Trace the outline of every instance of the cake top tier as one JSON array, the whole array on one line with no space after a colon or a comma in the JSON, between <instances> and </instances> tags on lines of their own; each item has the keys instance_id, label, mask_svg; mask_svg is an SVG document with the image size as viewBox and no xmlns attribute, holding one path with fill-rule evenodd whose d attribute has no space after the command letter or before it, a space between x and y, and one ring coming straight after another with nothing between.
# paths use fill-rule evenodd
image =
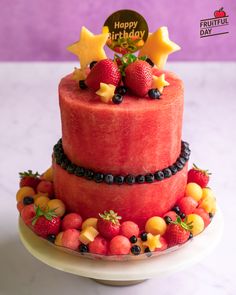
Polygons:
<instances>
[{"instance_id":1,"label":"cake top tier","mask_svg":"<svg viewBox=\"0 0 236 295\"><path fill-rule=\"evenodd\" d=\"M124 95L153 99L160 99L165 87L170 85L163 69L167 60L168 55L180 49L178 45L170 40L167 27L161 27L153 33L148 33L148 28L146 22L142 16L135 12L130 10L124 10L113 13L106 21L101 34L95 35L83 26L80 35L80 40L69 46L68 50L77 56L80 62L80 68L75 68L72 78L76 81L78 86L82 89L88 88L99 96L102 102L110 104L119 104L123 101ZM116 52L113 59L107 58L104 48L105 45ZM134 51L139 51L136 56ZM153 71L154 67L158 71Z\"/></svg>"}]
</instances>

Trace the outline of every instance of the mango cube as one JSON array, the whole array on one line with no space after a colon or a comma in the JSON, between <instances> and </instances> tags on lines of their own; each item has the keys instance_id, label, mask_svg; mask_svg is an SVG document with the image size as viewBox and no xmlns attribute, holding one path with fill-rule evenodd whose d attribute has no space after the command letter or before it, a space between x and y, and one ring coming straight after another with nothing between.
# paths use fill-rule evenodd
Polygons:
<instances>
[{"instance_id":1,"label":"mango cube","mask_svg":"<svg viewBox=\"0 0 236 295\"><path fill-rule=\"evenodd\" d=\"M95 238L99 233L94 227L90 226L88 227L87 227L83 230L82 231L80 235L79 239L82 243L86 245L91 242L94 241Z\"/></svg>"}]
</instances>

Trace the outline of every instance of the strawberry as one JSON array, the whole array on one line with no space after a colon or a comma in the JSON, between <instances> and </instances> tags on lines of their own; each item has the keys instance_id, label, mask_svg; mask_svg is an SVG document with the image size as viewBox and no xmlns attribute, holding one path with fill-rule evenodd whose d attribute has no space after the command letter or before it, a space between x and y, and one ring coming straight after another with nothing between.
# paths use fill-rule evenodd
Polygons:
<instances>
[{"instance_id":1,"label":"strawberry","mask_svg":"<svg viewBox=\"0 0 236 295\"><path fill-rule=\"evenodd\" d=\"M202 187L202 188L206 187L209 181L209 175L211 175L212 174L207 171L209 170L203 170L199 168L194 164L193 163L193 168L189 170L188 175L188 183L192 182L196 183Z\"/></svg>"},{"instance_id":2,"label":"strawberry","mask_svg":"<svg viewBox=\"0 0 236 295\"><path fill-rule=\"evenodd\" d=\"M142 97L146 95L151 88L152 84L153 77L152 76L152 68L146 61L140 60L136 60L135 62L131 63L126 67L125 72L125 85L136 95Z\"/></svg>"},{"instance_id":3,"label":"strawberry","mask_svg":"<svg viewBox=\"0 0 236 295\"><path fill-rule=\"evenodd\" d=\"M185 243L189 238L190 234L191 224L187 224L181 220L182 219L178 216L176 220L177 221L172 221L168 226L165 234L165 238L168 244L168 247L171 247L176 245Z\"/></svg>"},{"instance_id":4,"label":"strawberry","mask_svg":"<svg viewBox=\"0 0 236 295\"><path fill-rule=\"evenodd\" d=\"M44 238L47 238L47 236L53 234L53 235L57 235L59 233L60 229L60 225L61 221L59 217L55 214L54 210L47 210L43 211L39 206L36 209L36 215L32 222L33 227L33 231L38 235Z\"/></svg>"},{"instance_id":5,"label":"strawberry","mask_svg":"<svg viewBox=\"0 0 236 295\"><path fill-rule=\"evenodd\" d=\"M109 240L118 235L120 231L120 224L119 220L122 218L116 214L113 210L109 210L111 211L104 211L104 213L103 214L99 214L99 216L97 224L97 228L100 234L105 238L109 239Z\"/></svg>"},{"instance_id":6,"label":"strawberry","mask_svg":"<svg viewBox=\"0 0 236 295\"><path fill-rule=\"evenodd\" d=\"M20 179L20 187L26 186L31 187L34 189L36 189L37 185L39 184L40 180L39 176L40 176L38 172L34 173L33 174L32 170L28 170L27 172L21 172L19 173Z\"/></svg>"},{"instance_id":7,"label":"strawberry","mask_svg":"<svg viewBox=\"0 0 236 295\"><path fill-rule=\"evenodd\" d=\"M85 82L87 86L95 91L97 91L100 87L100 83L113 84L111 85L117 86L119 83L121 79L121 74L118 67L116 63L109 59L105 59L96 63L94 67L91 70L87 77Z\"/></svg>"}]
</instances>

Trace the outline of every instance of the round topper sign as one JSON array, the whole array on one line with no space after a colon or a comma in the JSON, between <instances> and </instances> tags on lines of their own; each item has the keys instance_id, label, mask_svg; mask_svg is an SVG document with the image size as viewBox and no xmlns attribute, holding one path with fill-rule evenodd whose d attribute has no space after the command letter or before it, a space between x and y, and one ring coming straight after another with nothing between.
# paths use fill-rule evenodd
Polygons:
<instances>
[{"instance_id":1,"label":"round topper sign","mask_svg":"<svg viewBox=\"0 0 236 295\"><path fill-rule=\"evenodd\" d=\"M109 37L107 43L108 47L114 51L121 54L133 53L141 49L148 37L148 27L147 23L143 17L138 13L134 11L130 10L119 10L108 17L104 24L103 32L109 32Z\"/></svg>"}]
</instances>

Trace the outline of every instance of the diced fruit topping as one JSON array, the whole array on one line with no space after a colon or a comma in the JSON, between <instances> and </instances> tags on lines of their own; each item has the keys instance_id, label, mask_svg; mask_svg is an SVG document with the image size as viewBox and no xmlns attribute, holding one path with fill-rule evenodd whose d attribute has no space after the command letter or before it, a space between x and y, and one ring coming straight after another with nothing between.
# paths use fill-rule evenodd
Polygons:
<instances>
[{"instance_id":1,"label":"diced fruit topping","mask_svg":"<svg viewBox=\"0 0 236 295\"><path fill-rule=\"evenodd\" d=\"M83 253L87 253L89 250L87 245L81 244L80 244L79 248L79 252Z\"/></svg>"},{"instance_id":2,"label":"diced fruit topping","mask_svg":"<svg viewBox=\"0 0 236 295\"><path fill-rule=\"evenodd\" d=\"M149 251L154 251L158 248L161 248L160 235L158 234L159 235L154 235L150 233L148 233L147 236L147 241L143 242L143 246L146 247L147 247L151 250Z\"/></svg>"},{"instance_id":3,"label":"diced fruit topping","mask_svg":"<svg viewBox=\"0 0 236 295\"><path fill-rule=\"evenodd\" d=\"M47 193L49 197L54 195L54 192L53 183L49 181L43 180L38 184L37 189L38 194L39 192L42 193Z\"/></svg>"},{"instance_id":4,"label":"diced fruit topping","mask_svg":"<svg viewBox=\"0 0 236 295\"><path fill-rule=\"evenodd\" d=\"M189 238L191 228L192 228L191 224L188 224L182 221L180 217L177 217L176 221L171 221L173 222L168 225L165 235L165 238L167 242L169 247L175 246L176 245L185 243Z\"/></svg>"},{"instance_id":5,"label":"diced fruit topping","mask_svg":"<svg viewBox=\"0 0 236 295\"><path fill-rule=\"evenodd\" d=\"M139 236L139 228L137 224L131 221L126 221L122 223L120 229L120 234L128 238L129 240L132 236L136 237Z\"/></svg>"},{"instance_id":6,"label":"diced fruit topping","mask_svg":"<svg viewBox=\"0 0 236 295\"><path fill-rule=\"evenodd\" d=\"M180 212L185 214L186 215L193 213L193 212L198 205L198 203L194 198L190 197L185 197L181 198L178 202L178 206L180 210Z\"/></svg>"},{"instance_id":7,"label":"diced fruit topping","mask_svg":"<svg viewBox=\"0 0 236 295\"><path fill-rule=\"evenodd\" d=\"M43 210L45 210L47 207L48 203L50 200L48 197L44 196L39 196L39 197L35 199L35 206L38 207L38 206Z\"/></svg>"},{"instance_id":8,"label":"diced fruit topping","mask_svg":"<svg viewBox=\"0 0 236 295\"><path fill-rule=\"evenodd\" d=\"M94 227L90 226L88 227L87 227L81 231L80 236L80 241L84 244L86 245L93 241L94 241L94 240L99 233Z\"/></svg>"},{"instance_id":9,"label":"diced fruit topping","mask_svg":"<svg viewBox=\"0 0 236 295\"><path fill-rule=\"evenodd\" d=\"M201 218L202 216L202 218L204 222L204 226L205 228L210 224L211 220L209 215L205 210L201 208L198 208L194 210L193 213L199 215Z\"/></svg>"},{"instance_id":10,"label":"diced fruit topping","mask_svg":"<svg viewBox=\"0 0 236 295\"><path fill-rule=\"evenodd\" d=\"M30 204L32 205L25 206L22 210L21 213L21 217L26 225L30 227L32 227L32 222L34 218L36 215L35 208L34 204Z\"/></svg>"},{"instance_id":11,"label":"diced fruit topping","mask_svg":"<svg viewBox=\"0 0 236 295\"><path fill-rule=\"evenodd\" d=\"M68 229L80 229L82 224L82 218L79 214L75 213L70 213L66 215L65 215L63 219L61 224L63 232L64 231Z\"/></svg>"},{"instance_id":12,"label":"diced fruit topping","mask_svg":"<svg viewBox=\"0 0 236 295\"><path fill-rule=\"evenodd\" d=\"M163 235L165 232L167 228L167 226L165 220L163 218L156 216L155 216L148 219L145 225L145 231L154 235Z\"/></svg>"},{"instance_id":13,"label":"diced fruit topping","mask_svg":"<svg viewBox=\"0 0 236 295\"><path fill-rule=\"evenodd\" d=\"M33 174L32 170L28 170L27 172L21 172L19 173L20 179L20 187L31 187L35 190L37 186L40 181L39 176L40 176L38 172L34 173Z\"/></svg>"},{"instance_id":14,"label":"diced fruit topping","mask_svg":"<svg viewBox=\"0 0 236 295\"><path fill-rule=\"evenodd\" d=\"M62 238L61 240L62 246L68 248L72 250L77 250L80 244L80 232L78 230L74 229L67 229L67 230L63 232Z\"/></svg>"},{"instance_id":15,"label":"diced fruit topping","mask_svg":"<svg viewBox=\"0 0 236 295\"><path fill-rule=\"evenodd\" d=\"M186 221L188 224L191 223L191 227L190 230L193 235L194 236L195 236L200 233L204 230L204 222L201 216L200 216L196 214L189 214L191 215L187 215L187 219Z\"/></svg>"},{"instance_id":16,"label":"diced fruit topping","mask_svg":"<svg viewBox=\"0 0 236 295\"><path fill-rule=\"evenodd\" d=\"M118 67L116 63L109 59L104 59L98 62L97 62L91 70L87 77L85 82L87 86L95 91L97 91L100 87L100 83L110 84L115 86L119 86L118 85L121 79L121 75Z\"/></svg>"},{"instance_id":17,"label":"diced fruit topping","mask_svg":"<svg viewBox=\"0 0 236 295\"><path fill-rule=\"evenodd\" d=\"M57 199L53 199L51 200L47 203L47 206L49 210L54 210L55 214L60 217L62 217L65 213L65 209L66 211L65 205L61 200Z\"/></svg>"},{"instance_id":18,"label":"diced fruit topping","mask_svg":"<svg viewBox=\"0 0 236 295\"><path fill-rule=\"evenodd\" d=\"M200 186L196 183L191 182L187 184L185 192L185 196L188 197L190 196L191 197L197 201L198 203L202 197L202 190L201 186Z\"/></svg>"},{"instance_id":19,"label":"diced fruit topping","mask_svg":"<svg viewBox=\"0 0 236 295\"><path fill-rule=\"evenodd\" d=\"M23 201L24 198L29 196L33 196L35 193L34 189L32 187L26 186L21 187L17 192L16 197L17 202Z\"/></svg>"},{"instance_id":20,"label":"diced fruit topping","mask_svg":"<svg viewBox=\"0 0 236 295\"><path fill-rule=\"evenodd\" d=\"M97 224L97 228L100 234L105 238L110 240L111 239L115 236L119 234L120 230L120 224L119 220L122 218L120 216L112 210L108 211L106 211L102 214L99 214L99 216Z\"/></svg>"},{"instance_id":21,"label":"diced fruit topping","mask_svg":"<svg viewBox=\"0 0 236 295\"><path fill-rule=\"evenodd\" d=\"M131 248L131 253L134 255L139 255L141 252L141 248L137 245L133 245Z\"/></svg>"},{"instance_id":22,"label":"diced fruit topping","mask_svg":"<svg viewBox=\"0 0 236 295\"><path fill-rule=\"evenodd\" d=\"M193 168L189 170L188 175L188 183L196 183L203 188L206 187L209 181L209 175L211 175L212 174L207 171L209 170L203 170L199 168L194 164L193 163Z\"/></svg>"},{"instance_id":23,"label":"diced fruit topping","mask_svg":"<svg viewBox=\"0 0 236 295\"><path fill-rule=\"evenodd\" d=\"M44 238L48 238L46 237L51 234L57 235L59 233L61 220L60 219L53 211L47 210L43 211L40 207L37 207L36 210L36 215L33 220L32 223L33 227L33 231L38 235Z\"/></svg>"},{"instance_id":24,"label":"diced fruit topping","mask_svg":"<svg viewBox=\"0 0 236 295\"><path fill-rule=\"evenodd\" d=\"M90 217L92 218L89 218L83 221L82 226L82 230L83 230L87 227L91 226L95 228L96 229L97 229L97 225L98 219L96 218Z\"/></svg>"},{"instance_id":25,"label":"diced fruit topping","mask_svg":"<svg viewBox=\"0 0 236 295\"><path fill-rule=\"evenodd\" d=\"M56 235L52 234L51 234L47 236L47 240L52 243L54 243L56 239Z\"/></svg>"},{"instance_id":26,"label":"diced fruit topping","mask_svg":"<svg viewBox=\"0 0 236 295\"><path fill-rule=\"evenodd\" d=\"M34 198L29 196L26 196L25 198L24 196L23 203L25 206L28 205L35 203L34 202Z\"/></svg>"},{"instance_id":27,"label":"diced fruit topping","mask_svg":"<svg viewBox=\"0 0 236 295\"><path fill-rule=\"evenodd\" d=\"M103 236L98 235L92 242L88 244L89 252L91 253L103 255L106 255L108 250L108 244L107 240L102 237Z\"/></svg>"},{"instance_id":28,"label":"diced fruit topping","mask_svg":"<svg viewBox=\"0 0 236 295\"><path fill-rule=\"evenodd\" d=\"M141 97L146 96L148 92L152 85L152 69L150 65L145 61L141 60L136 60L135 62L131 63L126 67L125 72L125 85L136 95Z\"/></svg>"},{"instance_id":29,"label":"diced fruit topping","mask_svg":"<svg viewBox=\"0 0 236 295\"><path fill-rule=\"evenodd\" d=\"M111 255L122 255L129 254L131 246L131 244L128 238L124 236L120 235L117 235L111 239L109 247L109 251Z\"/></svg>"}]
</instances>

